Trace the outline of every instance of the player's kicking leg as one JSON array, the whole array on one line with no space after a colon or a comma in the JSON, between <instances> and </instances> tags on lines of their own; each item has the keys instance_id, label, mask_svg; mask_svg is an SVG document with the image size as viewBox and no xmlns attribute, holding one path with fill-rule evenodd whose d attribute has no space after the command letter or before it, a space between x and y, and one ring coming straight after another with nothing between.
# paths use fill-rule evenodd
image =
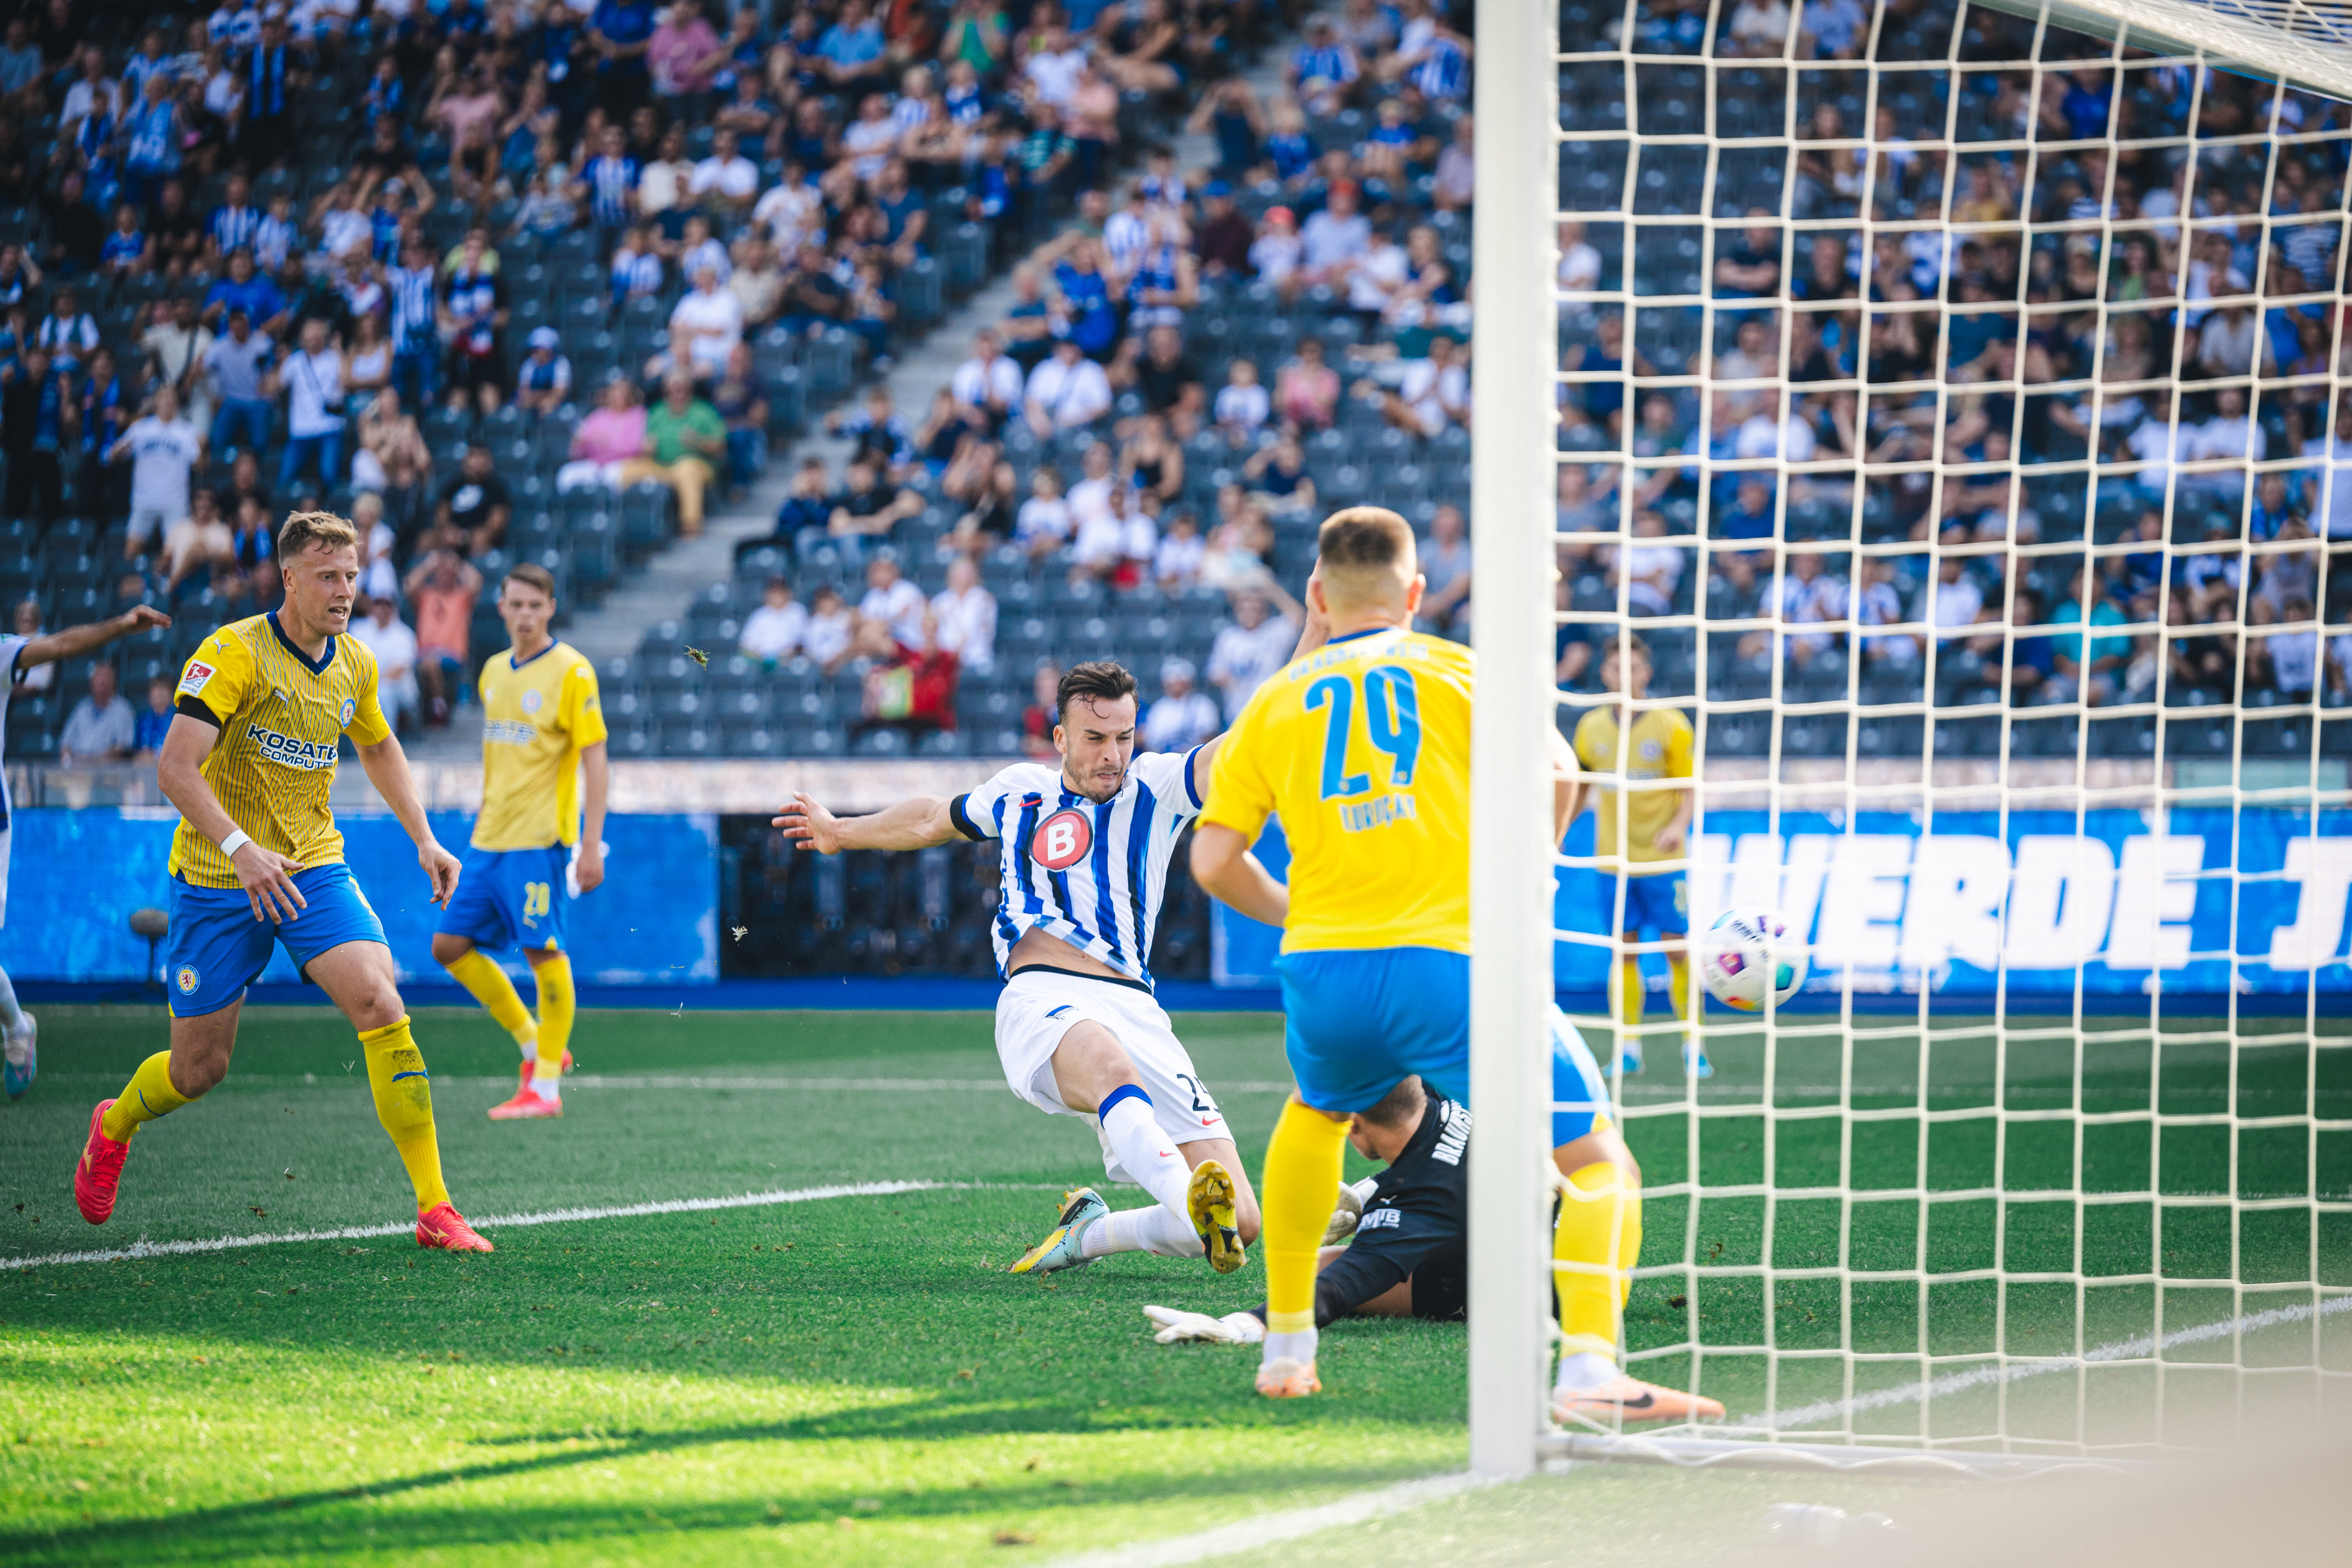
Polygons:
<instances>
[{"instance_id":1,"label":"player's kicking leg","mask_svg":"<svg viewBox=\"0 0 2352 1568\"><path fill-rule=\"evenodd\" d=\"M1158 1007L1139 988L1133 993L1105 981L1023 970L1009 982L998 1009L998 1043L1012 1087L1045 1110L1095 1117L1108 1170L1142 1185L1157 1202L1150 1207L1114 1212L1090 1187L1067 1196L1054 1230L1013 1266L1016 1272L1051 1272L1118 1251L1142 1250L1164 1256L1205 1257L1220 1273L1239 1269L1258 1232L1258 1207L1223 1117Z\"/></svg>"},{"instance_id":2,"label":"player's kicking leg","mask_svg":"<svg viewBox=\"0 0 2352 1568\"><path fill-rule=\"evenodd\" d=\"M78 1205L88 1221L103 1225L112 1213L131 1139L141 1125L170 1113L209 1092L227 1072L245 988L266 963L275 938L270 924L254 920L242 890L194 888L173 881L170 973L174 992L171 1048L144 1061L120 1094L98 1105L74 1182ZM357 1032L380 1119L415 1189L418 1245L452 1250L491 1251L452 1206L442 1177L427 1072L413 1040L381 926L341 863L299 873L292 881L305 900L299 918L279 927L299 967L338 1004Z\"/></svg>"},{"instance_id":3,"label":"player's kicking leg","mask_svg":"<svg viewBox=\"0 0 2352 1568\"><path fill-rule=\"evenodd\" d=\"M572 974L563 945L563 852L559 848L506 852L470 850L457 892L452 896L433 938L433 955L514 1040L521 1054L520 1083L514 1096L488 1111L490 1120L552 1119L562 1116L561 1080L573 1066L568 1045L576 1009ZM539 1003L538 1017L532 1017L502 967L480 949L501 948L519 941L532 968Z\"/></svg>"},{"instance_id":4,"label":"player's kicking leg","mask_svg":"<svg viewBox=\"0 0 2352 1568\"><path fill-rule=\"evenodd\" d=\"M0 970L0 1084L10 1100L17 1099L28 1091L37 1072L37 1026L32 1015L20 1009L12 985L5 970ZM6 881L11 829L0 825L0 922L5 922Z\"/></svg>"},{"instance_id":5,"label":"player's kicking leg","mask_svg":"<svg viewBox=\"0 0 2352 1568\"><path fill-rule=\"evenodd\" d=\"M1714 1401L1626 1376L1619 1364L1620 1321L1642 1240L1641 1172L1607 1113L1607 1093L1597 1063L1573 1027L1556 1007L1552 1011L1553 1138L1559 1207L1554 1236L1554 1280L1562 1343L1550 1406L1555 1418L1622 1421L1721 1419L1724 1408Z\"/></svg>"}]
</instances>

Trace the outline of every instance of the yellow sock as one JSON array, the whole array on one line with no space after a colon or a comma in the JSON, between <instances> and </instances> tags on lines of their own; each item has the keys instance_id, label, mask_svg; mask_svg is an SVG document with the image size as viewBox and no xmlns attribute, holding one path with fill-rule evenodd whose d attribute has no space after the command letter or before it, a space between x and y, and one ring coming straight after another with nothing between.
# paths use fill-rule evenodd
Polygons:
<instances>
[{"instance_id":1,"label":"yellow sock","mask_svg":"<svg viewBox=\"0 0 2352 1568\"><path fill-rule=\"evenodd\" d=\"M127 1140L138 1126L175 1111L190 1102L173 1087L169 1072L170 1053L165 1050L144 1060L101 1119L101 1130L107 1137L119 1141Z\"/></svg>"},{"instance_id":2,"label":"yellow sock","mask_svg":"<svg viewBox=\"0 0 2352 1568\"><path fill-rule=\"evenodd\" d=\"M1568 1177L1573 1191L1561 1195L1554 1244L1555 1277L1565 1354L1587 1352L1613 1356L1618 1343L1618 1312L1630 1293L1630 1271L1638 1260L1642 1238L1642 1200L1639 1187L1624 1186L1617 1165L1605 1161L1586 1166Z\"/></svg>"},{"instance_id":3,"label":"yellow sock","mask_svg":"<svg viewBox=\"0 0 2352 1568\"><path fill-rule=\"evenodd\" d=\"M533 1082L551 1088L558 1082L576 1011L576 997L569 956L557 951L534 966L540 1019Z\"/></svg>"},{"instance_id":4,"label":"yellow sock","mask_svg":"<svg viewBox=\"0 0 2352 1568\"><path fill-rule=\"evenodd\" d=\"M1694 998L1691 989L1688 956L1670 956L1667 960L1670 977L1670 1000L1675 1018L1686 1023L1691 1019Z\"/></svg>"},{"instance_id":5,"label":"yellow sock","mask_svg":"<svg viewBox=\"0 0 2352 1568\"><path fill-rule=\"evenodd\" d=\"M1637 1053L1643 1050L1643 1039L1637 1031L1643 1019L1644 1008L1643 983L1638 956L1629 955L1621 957L1616 973L1616 1009L1620 1021L1622 1047L1629 1047Z\"/></svg>"},{"instance_id":6,"label":"yellow sock","mask_svg":"<svg viewBox=\"0 0 2352 1568\"><path fill-rule=\"evenodd\" d=\"M1329 1218L1330 1197L1342 1173L1347 1122L1329 1119L1294 1100L1286 1104L1269 1143L1262 1181L1262 1245L1267 1270L1267 1329L1272 1334L1314 1330L1317 1265L1321 1239Z\"/></svg>"},{"instance_id":7,"label":"yellow sock","mask_svg":"<svg viewBox=\"0 0 2352 1568\"><path fill-rule=\"evenodd\" d=\"M415 1191L420 1215L449 1198L442 1177L428 1075L412 1038L410 1019L404 1016L394 1024L359 1034L379 1119L404 1163Z\"/></svg>"},{"instance_id":8,"label":"yellow sock","mask_svg":"<svg viewBox=\"0 0 2352 1568\"><path fill-rule=\"evenodd\" d=\"M536 1049L537 1028L511 980L495 961L478 949L472 949L446 967L451 975L472 994L496 1021L531 1054Z\"/></svg>"}]
</instances>

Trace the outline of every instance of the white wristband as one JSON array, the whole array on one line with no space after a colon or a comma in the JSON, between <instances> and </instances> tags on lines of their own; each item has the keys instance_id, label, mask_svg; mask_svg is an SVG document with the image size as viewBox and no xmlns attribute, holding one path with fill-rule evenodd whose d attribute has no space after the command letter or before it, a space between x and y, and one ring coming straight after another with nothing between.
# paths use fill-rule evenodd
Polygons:
<instances>
[{"instance_id":1,"label":"white wristband","mask_svg":"<svg viewBox=\"0 0 2352 1568\"><path fill-rule=\"evenodd\" d=\"M236 830L219 844L219 849L225 858L233 859L237 850L251 842L249 835L241 830Z\"/></svg>"}]
</instances>

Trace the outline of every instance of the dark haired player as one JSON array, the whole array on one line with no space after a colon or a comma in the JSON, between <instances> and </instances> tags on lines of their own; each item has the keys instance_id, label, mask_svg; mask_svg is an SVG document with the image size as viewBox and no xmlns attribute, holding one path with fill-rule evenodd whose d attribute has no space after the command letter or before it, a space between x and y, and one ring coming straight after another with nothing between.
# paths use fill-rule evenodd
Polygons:
<instances>
[{"instance_id":1,"label":"dark haired player","mask_svg":"<svg viewBox=\"0 0 2352 1568\"><path fill-rule=\"evenodd\" d=\"M1200 810L1219 739L1182 753L1134 755L1138 704L1132 674L1114 662L1075 664L1058 684L1054 739L1061 765L1017 762L961 797L916 797L872 816L841 821L803 793L772 821L790 838L826 854L850 849L914 850L961 840L1000 841L1002 892L992 936L1004 988L996 1005L996 1041L1012 1092L1047 1113L1095 1119L1108 1176L1144 1186L1157 1207L1113 1212L1091 1186L1067 1194L1054 1229L1013 1266L1016 1272L1051 1272L1127 1249L1206 1258L1219 1273L1238 1270L1258 1229L1257 1206L1224 1119L1154 996L1148 964L1171 856L1183 829Z\"/></svg>"}]
</instances>

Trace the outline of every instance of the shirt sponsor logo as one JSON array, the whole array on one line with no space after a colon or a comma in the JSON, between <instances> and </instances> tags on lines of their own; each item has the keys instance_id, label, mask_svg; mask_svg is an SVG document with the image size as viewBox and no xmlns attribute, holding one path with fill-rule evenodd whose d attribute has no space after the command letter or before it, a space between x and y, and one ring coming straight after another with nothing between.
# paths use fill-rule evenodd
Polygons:
<instances>
[{"instance_id":1,"label":"shirt sponsor logo","mask_svg":"<svg viewBox=\"0 0 2352 1568\"><path fill-rule=\"evenodd\" d=\"M1378 1208L1366 1212L1361 1216L1357 1228L1359 1234L1376 1229L1400 1228L1403 1212L1394 1208Z\"/></svg>"},{"instance_id":2,"label":"shirt sponsor logo","mask_svg":"<svg viewBox=\"0 0 2352 1568\"><path fill-rule=\"evenodd\" d=\"M215 673L215 666L192 659L186 666L177 690L178 695L200 695Z\"/></svg>"},{"instance_id":3,"label":"shirt sponsor logo","mask_svg":"<svg viewBox=\"0 0 2352 1568\"><path fill-rule=\"evenodd\" d=\"M1092 845L1092 824L1086 814L1075 809L1065 809L1048 817L1039 824L1031 841L1030 852L1034 861L1051 873L1065 870L1085 858Z\"/></svg>"},{"instance_id":4,"label":"shirt sponsor logo","mask_svg":"<svg viewBox=\"0 0 2352 1568\"><path fill-rule=\"evenodd\" d=\"M304 770L331 770L336 766L339 757L338 747L332 743L318 744L282 735L249 722L246 737L259 746L266 759L286 766Z\"/></svg>"},{"instance_id":5,"label":"shirt sponsor logo","mask_svg":"<svg viewBox=\"0 0 2352 1568\"><path fill-rule=\"evenodd\" d=\"M526 722L511 720L488 720L485 725L484 738L488 743L522 747L534 744L540 736L537 727Z\"/></svg>"}]
</instances>

